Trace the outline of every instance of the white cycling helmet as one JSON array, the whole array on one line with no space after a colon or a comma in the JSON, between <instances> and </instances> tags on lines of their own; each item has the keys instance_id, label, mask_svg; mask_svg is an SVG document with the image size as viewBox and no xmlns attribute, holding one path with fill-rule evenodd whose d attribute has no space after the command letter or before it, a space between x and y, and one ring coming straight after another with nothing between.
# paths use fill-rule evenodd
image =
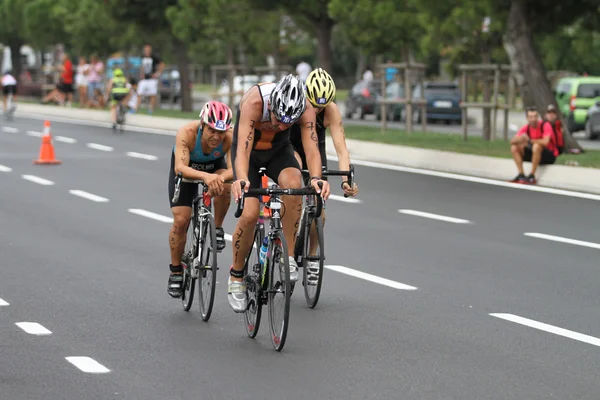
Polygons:
<instances>
[{"instance_id":1,"label":"white cycling helmet","mask_svg":"<svg viewBox=\"0 0 600 400\"><path fill-rule=\"evenodd\" d=\"M286 124L291 124L297 121L302 115L306 108L306 100L304 84L298 77L288 74L279 81L273 90L270 96L270 107L276 118L280 121Z\"/></svg>"}]
</instances>

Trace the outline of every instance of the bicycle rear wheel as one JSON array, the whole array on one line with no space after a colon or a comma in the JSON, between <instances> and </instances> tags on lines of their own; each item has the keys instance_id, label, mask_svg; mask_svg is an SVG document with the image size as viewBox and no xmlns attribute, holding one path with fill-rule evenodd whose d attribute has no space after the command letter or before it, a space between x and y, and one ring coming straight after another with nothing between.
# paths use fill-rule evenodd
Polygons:
<instances>
[{"instance_id":1,"label":"bicycle rear wheel","mask_svg":"<svg viewBox=\"0 0 600 400\"><path fill-rule=\"evenodd\" d=\"M245 270L246 282L246 291L248 306L244 313L244 317L247 333L250 338L256 338L260 325L262 310L262 290L261 285L262 281L263 271L259 261L259 254L264 236L264 227L258 227L255 229L254 242L254 248L251 248L248 256L246 260Z\"/></svg>"},{"instance_id":2,"label":"bicycle rear wheel","mask_svg":"<svg viewBox=\"0 0 600 400\"><path fill-rule=\"evenodd\" d=\"M208 321L212 312L216 287L217 267L217 252L216 229L213 216L210 214L203 216L202 230L200 242L201 253L200 265L198 279L199 301L201 316L204 321Z\"/></svg>"},{"instance_id":3,"label":"bicycle rear wheel","mask_svg":"<svg viewBox=\"0 0 600 400\"><path fill-rule=\"evenodd\" d=\"M320 295L322 285L324 270L324 242L323 227L321 218L310 218L313 222L309 225L315 225L316 231L316 235L317 247L315 255L310 255L310 250L312 239L310 234L311 228L306 236L308 239L305 244L303 250L303 283L306 302L309 308L314 308L318 302ZM311 274L309 270L309 264L318 263L319 270L318 274Z\"/></svg>"},{"instance_id":4,"label":"bicycle rear wheel","mask_svg":"<svg viewBox=\"0 0 600 400\"><path fill-rule=\"evenodd\" d=\"M291 289L290 278L289 263L287 245L284 235L280 232L272 240L270 246L271 262L268 268L269 279L268 286L268 298L269 320L271 339L273 345L276 351L281 351L285 344L289 322L290 300L290 293Z\"/></svg>"},{"instance_id":5,"label":"bicycle rear wheel","mask_svg":"<svg viewBox=\"0 0 600 400\"><path fill-rule=\"evenodd\" d=\"M193 277L197 274L192 270L193 266L193 261L196 257L198 252L198 239L195 234L196 218L196 213L194 212L188 224L186 243L182 257L183 275L184 273L182 300L183 309L187 312L190 310L193 302L196 279Z\"/></svg>"}]
</instances>

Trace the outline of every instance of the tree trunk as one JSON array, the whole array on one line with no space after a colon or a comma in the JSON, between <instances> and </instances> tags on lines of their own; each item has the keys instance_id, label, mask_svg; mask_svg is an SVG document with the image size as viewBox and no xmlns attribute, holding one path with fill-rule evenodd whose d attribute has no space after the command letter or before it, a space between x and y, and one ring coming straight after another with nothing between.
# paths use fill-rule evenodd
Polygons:
<instances>
[{"instance_id":1,"label":"tree trunk","mask_svg":"<svg viewBox=\"0 0 600 400\"><path fill-rule=\"evenodd\" d=\"M331 47L332 31L335 23L330 18L321 18L315 21L315 27L318 45L317 53L319 66L329 72L331 72L332 60L332 51Z\"/></svg>"},{"instance_id":2,"label":"tree trunk","mask_svg":"<svg viewBox=\"0 0 600 400\"><path fill-rule=\"evenodd\" d=\"M546 71L533 42L533 37L528 25L526 0L513 0L511 6L508 17L507 31L504 41L504 46L514 71L516 81L519 86L525 106L535 105L543 116L548 104L554 104L560 114L560 110L556 103ZM582 150L576 140L572 137L562 116L560 115L564 132L565 150ZM531 101L530 105L524 102Z\"/></svg>"},{"instance_id":3,"label":"tree trunk","mask_svg":"<svg viewBox=\"0 0 600 400\"><path fill-rule=\"evenodd\" d=\"M235 100L234 87L234 78L236 74L235 62L234 47L233 43L228 42L227 47L227 55L228 73L229 95L228 104L231 109L235 109L234 100Z\"/></svg>"},{"instance_id":4,"label":"tree trunk","mask_svg":"<svg viewBox=\"0 0 600 400\"><path fill-rule=\"evenodd\" d=\"M15 40L8 43L11 51L12 75L18 80L22 79L20 77L22 70L21 55L20 50L23 44L20 40Z\"/></svg>"},{"instance_id":5,"label":"tree trunk","mask_svg":"<svg viewBox=\"0 0 600 400\"><path fill-rule=\"evenodd\" d=\"M187 46L185 43L179 40L174 40L174 45L177 56L179 73L180 73L181 97L181 111L188 112L193 111L193 108L190 84L190 76L189 67L190 63Z\"/></svg>"}]
</instances>

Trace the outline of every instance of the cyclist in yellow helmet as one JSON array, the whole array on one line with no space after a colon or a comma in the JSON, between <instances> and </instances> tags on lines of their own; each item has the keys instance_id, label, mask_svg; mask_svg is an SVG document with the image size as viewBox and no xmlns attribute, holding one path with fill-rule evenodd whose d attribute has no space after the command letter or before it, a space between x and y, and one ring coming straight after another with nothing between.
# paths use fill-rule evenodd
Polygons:
<instances>
[{"instance_id":1,"label":"cyclist in yellow helmet","mask_svg":"<svg viewBox=\"0 0 600 400\"><path fill-rule=\"evenodd\" d=\"M336 94L336 88L335 83L331 76L322 68L318 68L310 72L305 83L306 96L316 113L316 129L320 154L323 167L327 168L326 141L326 131L329 127L330 132L338 158L339 169L347 171L350 166L350 158L346 143L342 117L338 107L334 101ZM306 169L306 160L300 135L300 126L297 124L292 127L290 138L294 148L296 157L302 169ZM341 186L344 194L355 197L358 193L358 187L354 182L352 188L344 175ZM308 261L309 283L311 285L311 276L318 280L319 268L319 261ZM312 227L310 245L310 254L315 255L317 248L316 229ZM323 227L325 223L325 214L323 210ZM327 176L322 178L327 181Z\"/></svg>"},{"instance_id":2,"label":"cyclist in yellow helmet","mask_svg":"<svg viewBox=\"0 0 600 400\"><path fill-rule=\"evenodd\" d=\"M117 104L120 103L122 107L126 107L128 101L131 94L131 84L127 80L123 72L120 68L116 68L113 72L113 78L111 78L108 84L107 91L110 94L111 120L113 124L113 129L116 129L117 119Z\"/></svg>"}]
</instances>

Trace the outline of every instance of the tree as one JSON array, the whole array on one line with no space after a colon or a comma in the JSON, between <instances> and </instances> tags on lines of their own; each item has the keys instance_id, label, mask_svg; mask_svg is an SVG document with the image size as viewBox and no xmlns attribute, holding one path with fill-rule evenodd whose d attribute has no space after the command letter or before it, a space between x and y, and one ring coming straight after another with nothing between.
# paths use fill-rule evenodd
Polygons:
<instances>
[{"instance_id":1,"label":"tree","mask_svg":"<svg viewBox=\"0 0 600 400\"><path fill-rule=\"evenodd\" d=\"M425 32L417 14L418 10L413 0L406 0L401 2L393 0L331 0L329 4L329 11L332 17L342 24L350 39L366 53L375 54L381 54L391 52L401 53L403 61L408 61L410 49L416 48L420 36Z\"/></svg>"},{"instance_id":2,"label":"tree","mask_svg":"<svg viewBox=\"0 0 600 400\"><path fill-rule=\"evenodd\" d=\"M135 23L143 34L149 37L162 34L172 34L172 27L167 15L166 10L172 7L180 8L179 0L155 0L151 1L139 0L105 0L109 13L118 21L124 24L128 24ZM182 96L181 107L182 111L192 111L192 102L190 86L189 57L187 43L175 36L172 36L170 42L177 59L177 63L180 74Z\"/></svg>"},{"instance_id":3,"label":"tree","mask_svg":"<svg viewBox=\"0 0 600 400\"><path fill-rule=\"evenodd\" d=\"M595 0L582 0L568 5L558 1L552 1L556 4L549 5L547 1L539 0L532 1L518 0L512 0L508 11L506 33L504 40L504 47L511 61L517 83L520 88L523 99L536 106L540 109L544 109L549 104L557 104L554 95L538 50L535 45L534 34L542 34L554 32L562 26L568 25L581 16L598 11L598 6ZM565 146L567 150L582 150L576 141L566 129L565 136ZM568 124L562 124L566 128Z\"/></svg>"},{"instance_id":4,"label":"tree","mask_svg":"<svg viewBox=\"0 0 600 400\"><path fill-rule=\"evenodd\" d=\"M20 49L26 42L26 37L24 33L24 9L28 0L0 0L0 42L7 44L11 51L12 71L14 76L19 77L22 69L21 60Z\"/></svg>"},{"instance_id":5,"label":"tree","mask_svg":"<svg viewBox=\"0 0 600 400\"><path fill-rule=\"evenodd\" d=\"M312 28L317 39L317 51L319 66L327 70L331 70L332 60L332 51L331 47L332 39L332 32L336 22L329 14L328 4L333 0L250 0L250 4L264 10L275 10L280 7L288 13L298 24L310 26Z\"/></svg>"}]
</instances>

